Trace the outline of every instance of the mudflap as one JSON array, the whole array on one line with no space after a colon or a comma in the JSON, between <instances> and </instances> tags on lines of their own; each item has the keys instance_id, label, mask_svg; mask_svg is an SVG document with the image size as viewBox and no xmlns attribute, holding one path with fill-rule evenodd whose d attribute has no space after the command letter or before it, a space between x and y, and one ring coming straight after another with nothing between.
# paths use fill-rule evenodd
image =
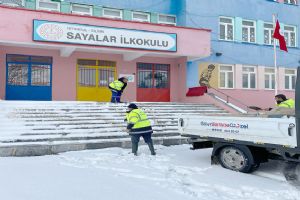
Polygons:
<instances>
[{"instance_id":1,"label":"mudflap","mask_svg":"<svg viewBox=\"0 0 300 200\"><path fill-rule=\"evenodd\" d=\"M219 163L218 157L214 155L212 155L211 158L211 165L218 165Z\"/></svg>"},{"instance_id":2,"label":"mudflap","mask_svg":"<svg viewBox=\"0 0 300 200\"><path fill-rule=\"evenodd\" d=\"M300 188L300 164L295 162L285 162L284 168L283 169L283 173L287 181L291 184L297 187L298 188Z\"/></svg>"}]
</instances>

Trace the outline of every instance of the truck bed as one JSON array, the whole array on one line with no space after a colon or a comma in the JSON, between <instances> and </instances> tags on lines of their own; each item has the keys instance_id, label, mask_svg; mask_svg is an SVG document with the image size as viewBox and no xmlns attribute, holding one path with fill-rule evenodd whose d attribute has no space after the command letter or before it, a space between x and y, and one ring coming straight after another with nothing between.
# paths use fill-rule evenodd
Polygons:
<instances>
[{"instance_id":1,"label":"truck bed","mask_svg":"<svg viewBox=\"0 0 300 200\"><path fill-rule=\"evenodd\" d=\"M241 116L237 117L215 116L182 116L179 120L179 130L182 136L185 136L197 138L201 138L220 139L230 141L240 141L249 142L257 144L264 144L279 145L290 148L297 148L297 137L294 117L286 118L276 118L254 117ZM289 127L295 127L290 129L290 135L289 132Z\"/></svg>"}]
</instances>

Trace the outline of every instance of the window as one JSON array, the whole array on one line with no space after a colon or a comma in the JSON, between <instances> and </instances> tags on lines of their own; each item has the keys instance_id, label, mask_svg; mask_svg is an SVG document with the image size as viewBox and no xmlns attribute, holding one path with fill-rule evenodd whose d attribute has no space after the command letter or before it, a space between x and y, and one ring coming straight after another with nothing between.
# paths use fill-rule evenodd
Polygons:
<instances>
[{"instance_id":1,"label":"window","mask_svg":"<svg viewBox=\"0 0 300 200\"><path fill-rule=\"evenodd\" d=\"M56 2L48 0L40 0L36 1L37 3L36 7L37 7L38 10L56 11L58 11L59 13L60 9L60 2Z\"/></svg>"},{"instance_id":2,"label":"window","mask_svg":"<svg viewBox=\"0 0 300 200\"><path fill-rule=\"evenodd\" d=\"M293 26L284 26L284 35L287 45L288 46L292 47L296 47L296 28Z\"/></svg>"},{"instance_id":3,"label":"window","mask_svg":"<svg viewBox=\"0 0 300 200\"><path fill-rule=\"evenodd\" d=\"M133 12L132 15L132 20L134 21L149 22L150 22L150 14L148 13L137 12Z\"/></svg>"},{"instance_id":4,"label":"window","mask_svg":"<svg viewBox=\"0 0 300 200\"><path fill-rule=\"evenodd\" d=\"M255 31L256 33L255 22L253 21L248 21L244 20L243 22L242 20L242 38L243 42L255 43L256 41L256 36Z\"/></svg>"},{"instance_id":5,"label":"window","mask_svg":"<svg viewBox=\"0 0 300 200\"><path fill-rule=\"evenodd\" d=\"M103 68L101 67L99 68L98 69L98 86L101 87L108 87L110 83L114 81L115 77L115 68L113 67L108 68L110 67Z\"/></svg>"},{"instance_id":6,"label":"window","mask_svg":"<svg viewBox=\"0 0 300 200\"><path fill-rule=\"evenodd\" d=\"M138 88L161 88L159 89L166 88L170 88L170 66L166 64L158 64L142 63L138 63L137 70L138 68Z\"/></svg>"},{"instance_id":7,"label":"window","mask_svg":"<svg viewBox=\"0 0 300 200\"><path fill-rule=\"evenodd\" d=\"M242 68L242 82L243 82L242 84L243 88L248 89L255 89L256 87L256 68L251 66L247 66Z\"/></svg>"},{"instance_id":8,"label":"window","mask_svg":"<svg viewBox=\"0 0 300 200\"><path fill-rule=\"evenodd\" d=\"M50 86L50 77L51 69L50 65L46 65L34 64L31 67L31 85L38 86Z\"/></svg>"},{"instance_id":9,"label":"window","mask_svg":"<svg viewBox=\"0 0 300 200\"><path fill-rule=\"evenodd\" d=\"M295 89L296 79L296 70L290 69L286 69L285 72L285 89L290 90Z\"/></svg>"},{"instance_id":10,"label":"window","mask_svg":"<svg viewBox=\"0 0 300 200\"><path fill-rule=\"evenodd\" d=\"M284 3L289 4L297 5L297 0L284 0Z\"/></svg>"},{"instance_id":11,"label":"window","mask_svg":"<svg viewBox=\"0 0 300 200\"><path fill-rule=\"evenodd\" d=\"M71 9L71 13L73 13L83 15L92 15L92 6L87 5L73 4L72 3Z\"/></svg>"},{"instance_id":12,"label":"window","mask_svg":"<svg viewBox=\"0 0 300 200\"><path fill-rule=\"evenodd\" d=\"M107 8L103 8L103 16L105 17L117 19L122 19L122 12L123 14L122 10L116 9Z\"/></svg>"},{"instance_id":13,"label":"window","mask_svg":"<svg viewBox=\"0 0 300 200\"><path fill-rule=\"evenodd\" d=\"M231 18L224 17L220 17L219 22L220 35L219 39L222 40L226 40L233 41L234 37L234 34L233 29L234 31L233 19Z\"/></svg>"},{"instance_id":14,"label":"window","mask_svg":"<svg viewBox=\"0 0 300 200\"><path fill-rule=\"evenodd\" d=\"M169 15L165 15L159 14L158 19L158 23L165 24L176 25L176 17L174 16Z\"/></svg>"},{"instance_id":15,"label":"window","mask_svg":"<svg viewBox=\"0 0 300 200\"><path fill-rule=\"evenodd\" d=\"M8 54L7 56L8 70L8 85L37 86L50 86L51 84L51 70L52 58L50 57L38 56L16 55L12 54Z\"/></svg>"},{"instance_id":16,"label":"window","mask_svg":"<svg viewBox=\"0 0 300 200\"><path fill-rule=\"evenodd\" d=\"M275 44L274 43L273 35L274 31L273 24L265 23L264 24L264 44L269 45Z\"/></svg>"},{"instance_id":17,"label":"window","mask_svg":"<svg viewBox=\"0 0 300 200\"><path fill-rule=\"evenodd\" d=\"M220 71L219 69L220 76L220 80L219 84L220 88L233 88L234 86L234 79L233 66L227 65L222 65L224 66L220 66Z\"/></svg>"},{"instance_id":18,"label":"window","mask_svg":"<svg viewBox=\"0 0 300 200\"><path fill-rule=\"evenodd\" d=\"M19 85L23 86L28 85L28 64L23 64L9 63L8 66L8 85Z\"/></svg>"},{"instance_id":19,"label":"window","mask_svg":"<svg viewBox=\"0 0 300 200\"><path fill-rule=\"evenodd\" d=\"M7 5L5 6L20 7L24 7L25 3L25 1L23 0L0 0L0 4Z\"/></svg>"},{"instance_id":20,"label":"window","mask_svg":"<svg viewBox=\"0 0 300 200\"><path fill-rule=\"evenodd\" d=\"M265 80L265 89L275 89L275 70L271 68L265 68L264 70L265 76L264 74Z\"/></svg>"},{"instance_id":21,"label":"window","mask_svg":"<svg viewBox=\"0 0 300 200\"><path fill-rule=\"evenodd\" d=\"M90 87L95 87L96 85L96 70L95 68L91 68L83 66L79 66L78 71L78 82L79 86Z\"/></svg>"}]
</instances>

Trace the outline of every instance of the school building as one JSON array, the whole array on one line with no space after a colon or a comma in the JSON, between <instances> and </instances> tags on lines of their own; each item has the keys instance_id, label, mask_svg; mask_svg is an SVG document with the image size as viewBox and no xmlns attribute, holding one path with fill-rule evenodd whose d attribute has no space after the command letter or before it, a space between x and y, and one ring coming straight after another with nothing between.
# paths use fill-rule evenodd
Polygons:
<instances>
[{"instance_id":1,"label":"school building","mask_svg":"<svg viewBox=\"0 0 300 200\"><path fill-rule=\"evenodd\" d=\"M165 15L165 22L158 23L158 13L151 13L145 16L140 12L122 10L121 15L117 9L89 6L64 2L38 1L32 6L33 1L25 1L25 7L11 7L9 3L0 6L0 98L8 100L63 100L96 101L105 102L110 100L111 94L107 84L120 77L125 76L129 78L128 86L122 97L123 101L166 102L175 102L184 101L186 90L186 76L187 62L191 60L210 56L210 30L203 28L192 28L177 26L168 21ZM132 15L130 19L124 19L128 12ZM93 14L85 13L87 7ZM132 16L138 19L133 21Z\"/></svg>"},{"instance_id":2,"label":"school building","mask_svg":"<svg viewBox=\"0 0 300 200\"><path fill-rule=\"evenodd\" d=\"M51 100L84 100L109 101L110 91L106 88L109 82L122 76L130 77L130 81L124 95L123 101L160 101L183 102L203 102L201 98L192 98L186 97L187 88L196 87L203 83L209 84L211 92L235 104L253 105L268 107L274 105L275 79L273 41L273 13L280 21L282 33L285 37L289 53L283 52L277 48L278 82L278 92L294 98L296 70L300 63L299 40L299 22L300 16L298 0L150 0L67 0L62 2L46 0L2 0L0 11L0 99Z\"/></svg>"}]
</instances>

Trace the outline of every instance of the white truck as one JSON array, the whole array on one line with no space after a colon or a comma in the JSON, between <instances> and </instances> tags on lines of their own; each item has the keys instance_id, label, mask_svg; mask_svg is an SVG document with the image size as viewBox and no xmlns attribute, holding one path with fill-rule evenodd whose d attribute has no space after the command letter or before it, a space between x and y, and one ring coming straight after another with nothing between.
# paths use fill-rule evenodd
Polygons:
<instances>
[{"instance_id":1,"label":"white truck","mask_svg":"<svg viewBox=\"0 0 300 200\"><path fill-rule=\"evenodd\" d=\"M181 116L178 121L179 131L183 137L188 137L194 149L213 148L211 157L213 165L219 163L225 168L237 171L248 173L253 171L259 167L260 163L266 162L270 159L279 159L294 163L300 163L300 68L298 72L296 87L296 112L294 116L273 116L263 117L255 116L257 117L242 116L238 117L226 116Z\"/></svg>"}]
</instances>

